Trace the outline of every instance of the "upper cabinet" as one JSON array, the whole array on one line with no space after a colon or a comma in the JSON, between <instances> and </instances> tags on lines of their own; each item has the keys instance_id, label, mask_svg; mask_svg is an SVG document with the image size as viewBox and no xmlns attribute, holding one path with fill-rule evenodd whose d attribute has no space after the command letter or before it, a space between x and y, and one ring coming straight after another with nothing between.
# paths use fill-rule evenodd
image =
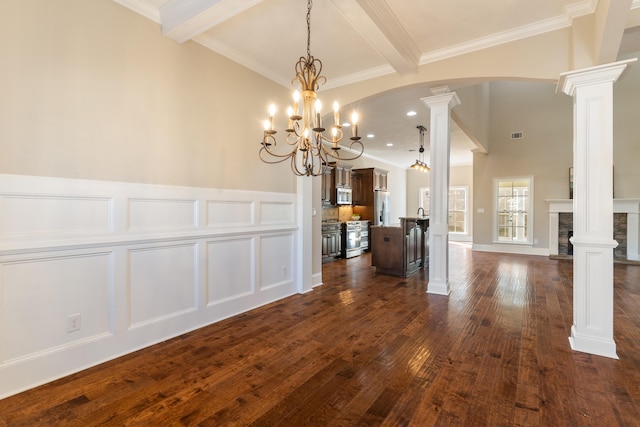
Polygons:
<instances>
[{"instance_id":1,"label":"upper cabinet","mask_svg":"<svg viewBox=\"0 0 640 427\"><path fill-rule=\"evenodd\" d=\"M375 191L387 191L387 177L388 171L377 168L366 168L362 169L354 169L352 173L353 203L355 205L365 205L363 206L373 205L373 197Z\"/></svg>"},{"instance_id":2,"label":"upper cabinet","mask_svg":"<svg viewBox=\"0 0 640 427\"><path fill-rule=\"evenodd\" d=\"M351 188L352 186L352 178L351 180L352 166L350 165L338 165L333 169L335 188Z\"/></svg>"},{"instance_id":3,"label":"upper cabinet","mask_svg":"<svg viewBox=\"0 0 640 427\"><path fill-rule=\"evenodd\" d=\"M381 191L387 191L387 177L388 171L376 168L373 168L373 181L374 191L378 190Z\"/></svg>"},{"instance_id":4,"label":"upper cabinet","mask_svg":"<svg viewBox=\"0 0 640 427\"><path fill-rule=\"evenodd\" d=\"M322 187L321 191L323 204L338 205L337 196L337 188L352 188L352 166L350 165L341 164L334 167L327 167L325 173L322 177Z\"/></svg>"},{"instance_id":5,"label":"upper cabinet","mask_svg":"<svg viewBox=\"0 0 640 427\"><path fill-rule=\"evenodd\" d=\"M333 174L334 174L333 168L328 167L322 177L321 199L323 204L332 204L332 197L335 198L334 193L335 193L334 178Z\"/></svg>"}]
</instances>

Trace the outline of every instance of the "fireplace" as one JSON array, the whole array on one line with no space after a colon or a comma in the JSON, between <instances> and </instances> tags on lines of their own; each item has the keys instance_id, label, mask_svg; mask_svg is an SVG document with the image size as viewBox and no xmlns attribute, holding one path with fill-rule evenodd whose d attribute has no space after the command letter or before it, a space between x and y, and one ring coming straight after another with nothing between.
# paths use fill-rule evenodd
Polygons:
<instances>
[{"instance_id":1,"label":"fireplace","mask_svg":"<svg viewBox=\"0 0 640 427\"><path fill-rule=\"evenodd\" d=\"M614 250L614 258L618 260L640 260L639 242L640 238L640 199L614 199L614 215L613 222L614 234L613 238L619 243ZM573 254L573 250L570 240L573 234L573 201L569 199L546 200L549 206L549 255L554 256L569 256Z\"/></svg>"},{"instance_id":2,"label":"fireplace","mask_svg":"<svg viewBox=\"0 0 640 427\"><path fill-rule=\"evenodd\" d=\"M558 216L558 250L557 255L562 256L573 255L573 246L570 240L573 235L573 213L560 212ZM618 246L614 250L614 258L621 260L628 260L627 249L627 244L628 240L627 233L627 213L621 212L619 213L614 213L614 233L613 238L618 242Z\"/></svg>"}]
</instances>

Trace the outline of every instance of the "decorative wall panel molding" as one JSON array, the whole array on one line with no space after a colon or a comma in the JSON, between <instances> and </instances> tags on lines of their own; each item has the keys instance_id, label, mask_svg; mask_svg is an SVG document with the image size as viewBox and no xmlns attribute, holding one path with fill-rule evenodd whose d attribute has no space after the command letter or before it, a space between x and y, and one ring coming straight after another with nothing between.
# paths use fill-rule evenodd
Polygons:
<instances>
[{"instance_id":1,"label":"decorative wall panel molding","mask_svg":"<svg viewBox=\"0 0 640 427\"><path fill-rule=\"evenodd\" d=\"M2 303L0 322L1 349L0 366L29 357L38 357L38 354L51 350L59 351L62 347L76 342L112 333L111 321L112 279L113 258L111 252L26 259L2 264L2 283L0 299ZM67 332L68 320L69 315L78 315L80 326L78 330Z\"/></svg>"},{"instance_id":2,"label":"decorative wall panel molding","mask_svg":"<svg viewBox=\"0 0 640 427\"><path fill-rule=\"evenodd\" d=\"M263 262L261 264L261 289L267 289L284 285L292 281L293 257L293 248L294 246L293 235L289 233L266 236L261 238L261 258Z\"/></svg>"},{"instance_id":3,"label":"decorative wall panel molding","mask_svg":"<svg viewBox=\"0 0 640 427\"><path fill-rule=\"evenodd\" d=\"M291 208L290 203L284 202L265 202L261 204L261 224L287 224L294 221L294 212Z\"/></svg>"},{"instance_id":4,"label":"decorative wall panel molding","mask_svg":"<svg viewBox=\"0 0 640 427\"><path fill-rule=\"evenodd\" d=\"M198 225L197 204L196 200L149 199L133 198L129 200L128 230L133 231L156 230L196 230Z\"/></svg>"},{"instance_id":5,"label":"decorative wall panel molding","mask_svg":"<svg viewBox=\"0 0 640 427\"><path fill-rule=\"evenodd\" d=\"M254 263L255 256L254 237L244 238L215 240L207 243L207 305L220 304L244 296L248 296L255 292L255 276Z\"/></svg>"},{"instance_id":6,"label":"decorative wall panel molding","mask_svg":"<svg viewBox=\"0 0 640 427\"><path fill-rule=\"evenodd\" d=\"M209 200L207 207L207 226L210 228L218 228L237 227L250 226L255 224L254 215L254 203L249 201L217 201Z\"/></svg>"},{"instance_id":7,"label":"decorative wall panel molding","mask_svg":"<svg viewBox=\"0 0 640 427\"><path fill-rule=\"evenodd\" d=\"M61 195L32 195L26 194L18 195L2 194L1 231L3 235L38 235L42 236L72 233L108 233L113 231L112 224L112 199L99 197L73 197ZM65 216L50 215L51 212L63 211L67 212Z\"/></svg>"},{"instance_id":8,"label":"decorative wall panel molding","mask_svg":"<svg viewBox=\"0 0 640 427\"><path fill-rule=\"evenodd\" d=\"M295 194L199 188L9 175L0 175L0 399L7 396L288 296L296 292L294 256L298 231Z\"/></svg>"},{"instance_id":9,"label":"decorative wall panel molding","mask_svg":"<svg viewBox=\"0 0 640 427\"><path fill-rule=\"evenodd\" d=\"M127 294L128 294L130 327L137 327L153 321L161 321L165 318L197 309L197 251L194 243L175 245L164 245L139 249L133 249L129 251Z\"/></svg>"}]
</instances>

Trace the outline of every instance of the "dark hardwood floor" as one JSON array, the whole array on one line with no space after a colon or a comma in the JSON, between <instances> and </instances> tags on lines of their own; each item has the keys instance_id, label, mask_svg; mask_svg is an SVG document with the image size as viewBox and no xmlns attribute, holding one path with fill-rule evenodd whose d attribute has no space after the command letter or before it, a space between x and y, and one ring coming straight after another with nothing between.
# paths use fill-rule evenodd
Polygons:
<instances>
[{"instance_id":1,"label":"dark hardwood floor","mask_svg":"<svg viewBox=\"0 0 640 427\"><path fill-rule=\"evenodd\" d=\"M426 294L427 271L421 271L407 279L374 274L368 255L323 265L323 285L304 295L297 295L0 401L0 426L90 426L95 425L308 426L640 426L640 265L615 265L615 337L620 361L571 351L568 340L572 318L572 262L539 257L472 252L466 245L450 244L450 297Z\"/></svg>"}]
</instances>

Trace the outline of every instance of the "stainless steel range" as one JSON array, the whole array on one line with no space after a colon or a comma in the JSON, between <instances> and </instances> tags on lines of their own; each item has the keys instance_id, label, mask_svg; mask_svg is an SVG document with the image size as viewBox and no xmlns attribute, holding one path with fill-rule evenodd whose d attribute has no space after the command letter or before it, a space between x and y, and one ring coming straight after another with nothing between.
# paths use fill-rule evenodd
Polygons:
<instances>
[{"instance_id":1,"label":"stainless steel range","mask_svg":"<svg viewBox=\"0 0 640 427\"><path fill-rule=\"evenodd\" d=\"M361 239L360 235L361 231L361 225L360 221L348 221L343 223L342 246L342 255L344 258L348 258L361 255L362 251L361 246Z\"/></svg>"},{"instance_id":2,"label":"stainless steel range","mask_svg":"<svg viewBox=\"0 0 640 427\"><path fill-rule=\"evenodd\" d=\"M360 243L361 251L363 253L369 250L369 222L367 221L360 221L361 225L360 236L361 245Z\"/></svg>"}]
</instances>

